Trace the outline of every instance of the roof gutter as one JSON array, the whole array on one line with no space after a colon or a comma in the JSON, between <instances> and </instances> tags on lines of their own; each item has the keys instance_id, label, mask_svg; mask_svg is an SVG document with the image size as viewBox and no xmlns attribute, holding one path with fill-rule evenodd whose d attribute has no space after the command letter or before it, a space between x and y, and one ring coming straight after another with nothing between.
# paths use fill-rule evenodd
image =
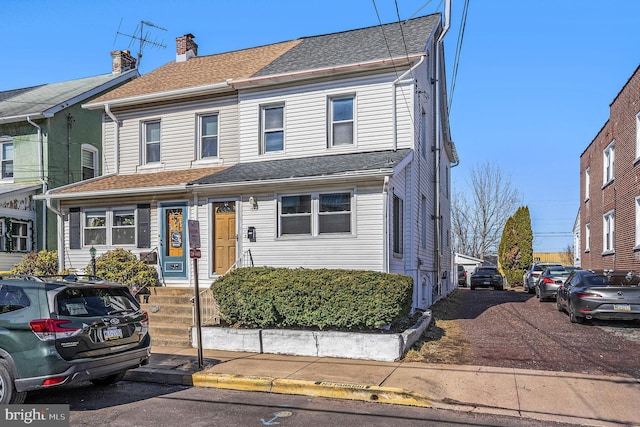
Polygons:
<instances>
[{"instance_id":1,"label":"roof gutter","mask_svg":"<svg viewBox=\"0 0 640 427\"><path fill-rule=\"evenodd\" d=\"M148 187L124 189L102 190L67 193L48 193L45 195L34 196L35 200L44 199L56 199L60 200L65 199L96 198L116 197L121 196L134 195L151 194L168 193L187 190L186 189L187 184L179 184L181 185L168 186Z\"/></svg>"},{"instance_id":2,"label":"roof gutter","mask_svg":"<svg viewBox=\"0 0 640 427\"><path fill-rule=\"evenodd\" d=\"M338 181L342 181L346 178L358 179L361 178L382 178L393 175L394 169L380 169L380 170L345 173L326 176L305 177L287 178L251 181L237 182L239 181L224 183L200 184L188 184L187 187L194 190L203 190L212 188L219 189L237 189L249 187L255 187L273 185L280 185L284 183L289 184L300 184L324 182Z\"/></svg>"},{"instance_id":3,"label":"roof gutter","mask_svg":"<svg viewBox=\"0 0 640 427\"><path fill-rule=\"evenodd\" d=\"M113 122L114 144L114 172L116 175L119 171L119 122L116 116L111 112L109 104L104 104L104 109L106 114L111 118Z\"/></svg>"},{"instance_id":4,"label":"roof gutter","mask_svg":"<svg viewBox=\"0 0 640 427\"><path fill-rule=\"evenodd\" d=\"M226 81L207 85L186 88L162 92L140 95L130 97L98 102L83 104L82 107L88 109L100 109L107 105L117 106L141 103L157 100L181 98L201 94L205 94L229 88L230 86L230 80Z\"/></svg>"},{"instance_id":5,"label":"roof gutter","mask_svg":"<svg viewBox=\"0 0 640 427\"><path fill-rule=\"evenodd\" d=\"M393 151L397 151L398 144L397 137L397 110L396 89L398 84L402 82L405 77L412 72L423 63L427 55L425 52L423 55L422 53L418 62L405 72L392 83L392 109L393 119L392 123L393 133Z\"/></svg>"},{"instance_id":6,"label":"roof gutter","mask_svg":"<svg viewBox=\"0 0 640 427\"><path fill-rule=\"evenodd\" d=\"M365 62L338 66L299 71L287 73L231 80L230 84L236 88L253 87L268 84L277 83L284 80L290 81L293 79L301 80L300 79L316 77L321 75L350 72L356 70L379 68L385 66L390 67L399 63L406 63L423 57L425 53L420 54Z\"/></svg>"}]
</instances>

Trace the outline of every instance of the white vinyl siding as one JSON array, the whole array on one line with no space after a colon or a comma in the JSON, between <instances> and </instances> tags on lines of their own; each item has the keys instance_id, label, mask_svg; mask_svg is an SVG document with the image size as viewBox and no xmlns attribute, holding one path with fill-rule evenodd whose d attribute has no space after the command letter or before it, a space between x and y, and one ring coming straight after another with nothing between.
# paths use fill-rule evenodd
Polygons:
<instances>
[{"instance_id":1,"label":"white vinyl siding","mask_svg":"<svg viewBox=\"0 0 640 427\"><path fill-rule=\"evenodd\" d=\"M119 173L136 173L140 167L139 159L140 141L140 123L160 117L162 121L161 163L162 170L187 169L200 162L229 165L236 163L239 157L237 102L236 96L226 96L209 100L159 107L147 107L131 112L113 112L121 123L118 131L119 139ZM196 144L198 129L198 115L218 114L219 127L218 138L218 159L198 159ZM114 153L114 130L112 121L105 115L103 143L103 174L114 173L116 169Z\"/></svg>"},{"instance_id":2,"label":"white vinyl siding","mask_svg":"<svg viewBox=\"0 0 640 427\"><path fill-rule=\"evenodd\" d=\"M364 269L383 271L383 202L380 182L367 186L359 186L353 190L352 201L352 233L330 233L313 236L294 236L278 237L278 205L280 198L276 193L251 193L259 206L256 210L249 204L248 197L243 197L240 240L242 245L241 251L251 250L254 263L259 266L321 268ZM315 188L311 191L303 193L334 194L346 193L344 188ZM255 227L257 235L256 242L250 242L247 237L247 229L250 225Z\"/></svg>"},{"instance_id":3,"label":"white vinyl siding","mask_svg":"<svg viewBox=\"0 0 640 427\"><path fill-rule=\"evenodd\" d=\"M386 150L393 149L393 80L398 77L392 73L381 76L344 80L338 83L330 82L311 84L296 88L295 93L288 88L282 89L243 92L239 95L240 141L240 157L242 162L264 160L259 155L260 139L260 108L264 105L271 105L286 102L285 123L285 150L268 154L270 158L292 158L325 155L340 151L348 152ZM358 143L327 148L328 122L327 98L336 97L343 97L346 93L353 94L357 100L354 104L354 116L355 120L354 139ZM411 117L407 105L412 109L413 99L413 84L400 84L396 90L397 96L398 149L412 146L414 136Z\"/></svg>"}]
</instances>

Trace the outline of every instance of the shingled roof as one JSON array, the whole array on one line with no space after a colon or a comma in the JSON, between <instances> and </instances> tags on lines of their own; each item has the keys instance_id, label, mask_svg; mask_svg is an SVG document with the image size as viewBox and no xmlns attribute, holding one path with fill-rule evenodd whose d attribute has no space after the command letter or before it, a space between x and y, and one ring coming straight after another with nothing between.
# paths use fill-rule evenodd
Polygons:
<instances>
[{"instance_id":1,"label":"shingled roof","mask_svg":"<svg viewBox=\"0 0 640 427\"><path fill-rule=\"evenodd\" d=\"M137 69L128 72L119 74L108 74L37 86L0 92L0 122L11 122L28 116L35 117L39 116L44 117L52 115L59 110L73 104L84 101L118 83L138 75Z\"/></svg>"},{"instance_id":2,"label":"shingled roof","mask_svg":"<svg viewBox=\"0 0 640 427\"><path fill-rule=\"evenodd\" d=\"M394 150L371 152L341 154L302 158L285 159L237 164L217 173L192 181L189 186L220 184L225 183L240 183L273 180L339 175L350 173L377 172L386 170L390 171L402 161L409 153L411 149Z\"/></svg>"},{"instance_id":3,"label":"shingled roof","mask_svg":"<svg viewBox=\"0 0 640 427\"><path fill-rule=\"evenodd\" d=\"M168 63L137 79L102 96L91 102L90 108L117 100L125 100L150 95L201 87L246 79L291 73L307 70L325 69L385 60L406 58L424 53L429 39L437 28L442 16L438 13L399 22L318 36L306 37L295 40L241 50L205 56L193 57L185 61Z\"/></svg>"}]
</instances>

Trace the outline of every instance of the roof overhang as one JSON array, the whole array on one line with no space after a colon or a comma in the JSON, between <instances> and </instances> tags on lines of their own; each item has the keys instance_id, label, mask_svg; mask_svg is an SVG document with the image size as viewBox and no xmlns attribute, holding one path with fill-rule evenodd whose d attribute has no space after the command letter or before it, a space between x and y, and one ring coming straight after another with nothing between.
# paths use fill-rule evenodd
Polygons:
<instances>
[{"instance_id":1,"label":"roof overhang","mask_svg":"<svg viewBox=\"0 0 640 427\"><path fill-rule=\"evenodd\" d=\"M36 191L42 188L42 185L36 184L30 184L26 185L9 185L5 186L5 185L0 186L0 199L8 196Z\"/></svg>"},{"instance_id":2,"label":"roof overhang","mask_svg":"<svg viewBox=\"0 0 640 427\"><path fill-rule=\"evenodd\" d=\"M343 182L347 179L351 180L383 178L386 176L391 176L395 173L393 169L382 169L380 170L350 172L337 174L318 176L263 180L221 183L207 184L189 184L187 188L196 192L207 191L212 189L221 190L232 190L251 189L259 187L280 186L284 184L289 185L294 185L298 184L302 185L309 184Z\"/></svg>"},{"instance_id":3,"label":"roof overhang","mask_svg":"<svg viewBox=\"0 0 640 427\"><path fill-rule=\"evenodd\" d=\"M108 105L111 107L124 106L147 103L149 102L160 101L174 100L196 96L205 95L232 90L229 79L228 81L211 84L168 91L152 93L123 98L104 101L103 102L82 104L82 107L88 109L101 109Z\"/></svg>"},{"instance_id":4,"label":"roof overhang","mask_svg":"<svg viewBox=\"0 0 640 427\"><path fill-rule=\"evenodd\" d=\"M180 185L149 187L142 187L122 189L105 190L101 190L69 193L59 192L52 193L48 192L47 193L34 196L34 199L39 200L48 200L87 199L104 198L125 196L154 194L178 192L184 192L186 189L186 184L180 184Z\"/></svg>"},{"instance_id":5,"label":"roof overhang","mask_svg":"<svg viewBox=\"0 0 640 427\"><path fill-rule=\"evenodd\" d=\"M315 78L352 73L358 71L376 70L383 68L388 68L396 66L408 65L422 58L426 53L417 54L400 57L350 64L339 66L306 70L295 72L279 74L241 79L235 79L230 81L231 85L237 89L256 87L270 85Z\"/></svg>"},{"instance_id":6,"label":"roof overhang","mask_svg":"<svg viewBox=\"0 0 640 427\"><path fill-rule=\"evenodd\" d=\"M54 113L48 112L36 112L38 113L24 114L14 116L4 117L0 117L0 124L9 123L21 122L26 121L29 119L33 120L36 119L45 119L53 117Z\"/></svg>"}]
</instances>

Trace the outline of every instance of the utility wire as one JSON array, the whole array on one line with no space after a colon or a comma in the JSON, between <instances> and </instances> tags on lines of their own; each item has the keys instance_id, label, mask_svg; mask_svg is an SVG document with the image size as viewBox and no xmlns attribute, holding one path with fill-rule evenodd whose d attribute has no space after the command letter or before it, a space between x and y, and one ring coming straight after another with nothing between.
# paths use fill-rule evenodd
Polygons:
<instances>
[{"instance_id":1,"label":"utility wire","mask_svg":"<svg viewBox=\"0 0 640 427\"><path fill-rule=\"evenodd\" d=\"M461 18L461 23L459 31L455 54L454 65L452 76L451 87L449 95L449 114L451 111L452 102L454 93L461 53L468 12L469 6L469 0L465 0L463 8L463 12Z\"/></svg>"}]
</instances>

